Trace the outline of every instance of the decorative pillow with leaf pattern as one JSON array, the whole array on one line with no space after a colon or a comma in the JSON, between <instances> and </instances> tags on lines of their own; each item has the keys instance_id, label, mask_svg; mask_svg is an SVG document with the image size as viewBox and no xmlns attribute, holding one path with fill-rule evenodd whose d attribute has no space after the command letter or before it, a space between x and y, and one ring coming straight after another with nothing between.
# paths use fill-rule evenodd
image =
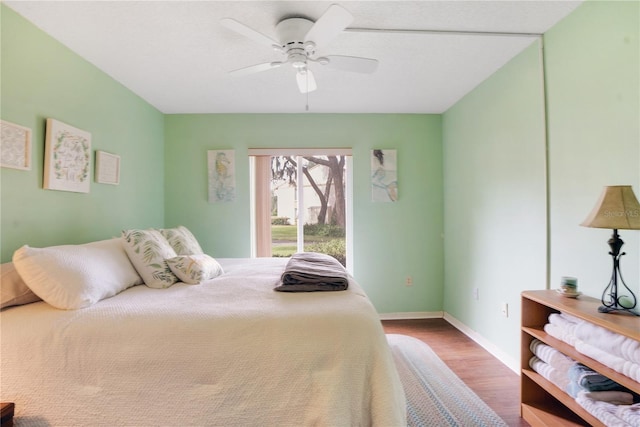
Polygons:
<instances>
[{"instance_id":1,"label":"decorative pillow with leaf pattern","mask_svg":"<svg viewBox=\"0 0 640 427\"><path fill-rule=\"evenodd\" d=\"M184 255L175 257L166 260L171 270L182 282L190 284L198 284L206 280L212 279L224 273L219 263L213 258L206 254L195 254L193 255Z\"/></svg>"},{"instance_id":2,"label":"decorative pillow with leaf pattern","mask_svg":"<svg viewBox=\"0 0 640 427\"><path fill-rule=\"evenodd\" d=\"M175 228L161 229L160 231L165 238L178 255L182 255L203 254L203 251L194 235L184 226L179 226Z\"/></svg>"},{"instance_id":3,"label":"decorative pillow with leaf pattern","mask_svg":"<svg viewBox=\"0 0 640 427\"><path fill-rule=\"evenodd\" d=\"M131 262L144 281L145 285L151 288L168 288L179 280L171 271L165 260L176 256L177 254L171 246L159 231L154 229L142 230L135 229L133 230L123 230L122 234L125 250Z\"/></svg>"}]
</instances>

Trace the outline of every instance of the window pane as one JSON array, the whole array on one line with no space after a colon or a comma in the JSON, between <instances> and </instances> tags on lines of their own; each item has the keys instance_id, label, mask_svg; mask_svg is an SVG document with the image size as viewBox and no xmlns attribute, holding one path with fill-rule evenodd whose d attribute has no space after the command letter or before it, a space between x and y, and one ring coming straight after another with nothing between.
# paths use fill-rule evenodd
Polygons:
<instances>
[{"instance_id":1,"label":"window pane","mask_svg":"<svg viewBox=\"0 0 640 427\"><path fill-rule=\"evenodd\" d=\"M345 168L343 156L318 156L303 159L304 175L303 183L304 187L304 251L326 253L338 259L342 264L346 266L345 231L345 188L344 184Z\"/></svg>"},{"instance_id":2,"label":"window pane","mask_svg":"<svg viewBox=\"0 0 640 427\"><path fill-rule=\"evenodd\" d=\"M346 266L345 210L346 156L271 156L271 244L272 256L288 257L297 251L298 228L299 220L304 227L300 237L305 251L321 252L333 256ZM300 205L300 216L298 211Z\"/></svg>"},{"instance_id":3,"label":"window pane","mask_svg":"<svg viewBox=\"0 0 640 427\"><path fill-rule=\"evenodd\" d=\"M297 226L296 228L297 204L296 166L295 157L285 156L273 156L271 159L271 198L272 202L271 217L271 238L272 256L277 257L288 257L297 251Z\"/></svg>"}]
</instances>

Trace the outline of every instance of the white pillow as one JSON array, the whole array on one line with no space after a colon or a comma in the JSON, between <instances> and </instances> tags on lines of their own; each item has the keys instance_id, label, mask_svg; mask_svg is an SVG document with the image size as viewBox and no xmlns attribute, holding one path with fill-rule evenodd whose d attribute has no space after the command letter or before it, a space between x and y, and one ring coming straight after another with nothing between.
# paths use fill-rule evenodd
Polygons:
<instances>
[{"instance_id":1,"label":"white pillow","mask_svg":"<svg viewBox=\"0 0 640 427\"><path fill-rule=\"evenodd\" d=\"M134 285L142 283L141 279L129 260L123 248L122 239L115 238L81 245L66 245L41 248L33 248L26 245L17 250L13 256L13 262L17 271L27 285L35 294L54 307L62 309L77 309L89 306L101 300L112 296Z\"/></svg>"},{"instance_id":2,"label":"white pillow","mask_svg":"<svg viewBox=\"0 0 640 427\"><path fill-rule=\"evenodd\" d=\"M33 293L24 282L15 268L15 265L11 262L0 264L0 308L26 304L43 300Z\"/></svg>"},{"instance_id":3,"label":"white pillow","mask_svg":"<svg viewBox=\"0 0 640 427\"><path fill-rule=\"evenodd\" d=\"M165 260L169 258L173 258L177 255L174 250L158 230L151 229L147 230L124 230L122 233L126 253L147 286L151 288L168 288L179 280L171 271Z\"/></svg>"},{"instance_id":4,"label":"white pillow","mask_svg":"<svg viewBox=\"0 0 640 427\"><path fill-rule=\"evenodd\" d=\"M182 255L203 254L203 251L194 235L184 226L179 226L175 228L163 229L159 230L175 251L177 255Z\"/></svg>"},{"instance_id":5,"label":"white pillow","mask_svg":"<svg viewBox=\"0 0 640 427\"><path fill-rule=\"evenodd\" d=\"M171 270L182 282L190 284L197 284L203 281L214 278L224 273L219 263L213 258L206 254L195 254L193 255L184 255L171 258L166 260Z\"/></svg>"}]
</instances>

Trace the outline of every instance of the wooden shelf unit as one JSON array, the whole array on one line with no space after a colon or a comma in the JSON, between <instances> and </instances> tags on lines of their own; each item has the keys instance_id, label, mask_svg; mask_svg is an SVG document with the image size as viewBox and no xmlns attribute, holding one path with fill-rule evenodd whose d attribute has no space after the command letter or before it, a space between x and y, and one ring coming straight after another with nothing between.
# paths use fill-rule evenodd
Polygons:
<instances>
[{"instance_id":1,"label":"wooden shelf unit","mask_svg":"<svg viewBox=\"0 0 640 427\"><path fill-rule=\"evenodd\" d=\"M521 416L533 426L603 426L605 425L585 410L568 394L538 374L529 367L529 361L533 354L530 348L531 341L536 338L599 373L640 394L640 384L626 376L621 374L576 350L571 346L547 334L544 329L550 314L564 312L640 342L640 317L623 314L611 314L599 313L597 309L602 303L594 298L584 296L574 299L561 296L554 290L541 290L522 292L521 347Z\"/></svg>"}]
</instances>

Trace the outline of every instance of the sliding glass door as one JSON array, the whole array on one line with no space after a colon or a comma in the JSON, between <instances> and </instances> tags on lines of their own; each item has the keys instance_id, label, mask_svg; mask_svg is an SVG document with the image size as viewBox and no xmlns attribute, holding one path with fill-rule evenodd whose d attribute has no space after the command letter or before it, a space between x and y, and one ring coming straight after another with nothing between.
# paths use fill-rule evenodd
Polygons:
<instances>
[{"instance_id":1,"label":"sliding glass door","mask_svg":"<svg viewBox=\"0 0 640 427\"><path fill-rule=\"evenodd\" d=\"M351 161L350 150L305 150L294 150L249 150L252 155L254 195L253 200L254 256L288 257L295 252L309 251L325 253L337 258L344 266L350 266L351 255L350 251L351 199Z\"/></svg>"}]
</instances>

